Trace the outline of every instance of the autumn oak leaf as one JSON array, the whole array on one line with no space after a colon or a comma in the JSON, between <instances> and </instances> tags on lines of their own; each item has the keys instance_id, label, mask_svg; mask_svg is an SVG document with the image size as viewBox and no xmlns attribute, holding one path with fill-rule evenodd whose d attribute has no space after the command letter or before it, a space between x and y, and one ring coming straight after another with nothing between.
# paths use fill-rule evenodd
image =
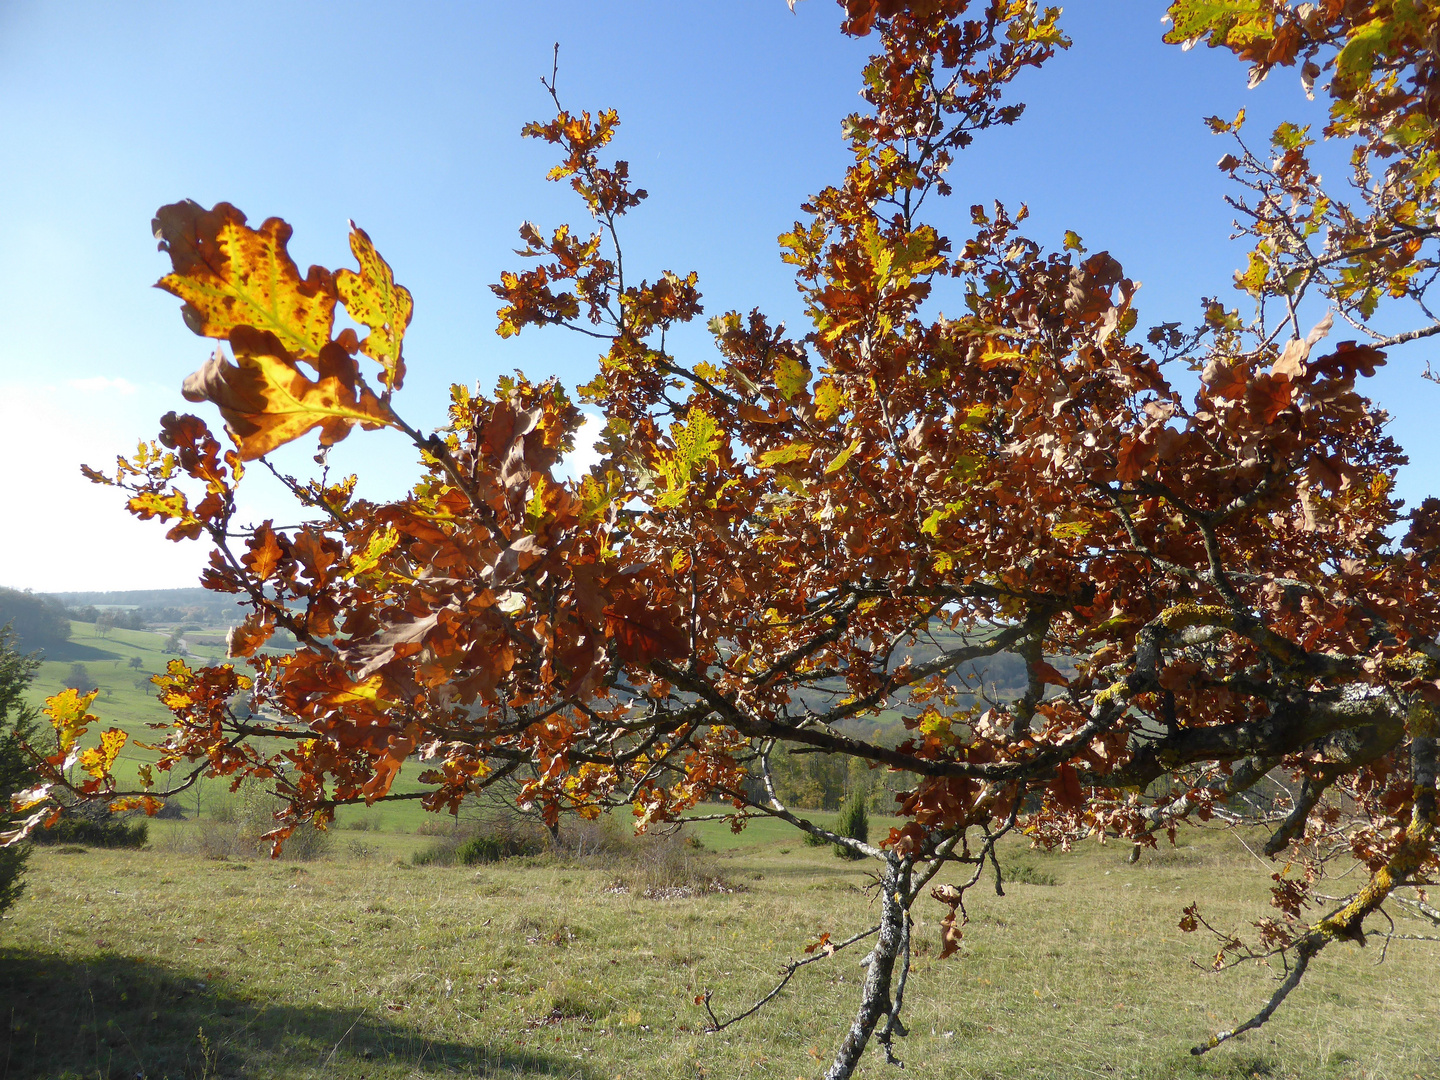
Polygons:
<instances>
[{"instance_id":1,"label":"autumn oak leaf","mask_svg":"<svg viewBox=\"0 0 1440 1080\"><path fill-rule=\"evenodd\" d=\"M359 350L382 365L381 381L389 389L399 389L403 381L405 370L402 354L403 337L413 314L413 301L409 290L396 284L390 266L377 252L368 234L351 221L350 247L360 265L359 273L344 268L335 275L336 292L351 318L371 331L359 344Z\"/></svg>"},{"instance_id":2,"label":"autumn oak leaf","mask_svg":"<svg viewBox=\"0 0 1440 1080\"><path fill-rule=\"evenodd\" d=\"M323 347L318 358L318 380L308 379L274 334L238 326L230 336L238 364L231 364L219 350L203 368L186 379L182 390L188 401L209 401L218 406L243 460L255 459L319 426L321 444L328 447L344 438L355 422L374 427L392 423L392 412L368 388L358 385L355 361L335 342Z\"/></svg>"},{"instance_id":3,"label":"autumn oak leaf","mask_svg":"<svg viewBox=\"0 0 1440 1080\"><path fill-rule=\"evenodd\" d=\"M268 218L258 230L247 227L245 214L224 201L208 211L191 200L161 207L151 225L162 249L169 254L174 269L156 285L184 300L183 316L191 331L203 336L230 340L236 327L251 327L273 333L293 355L315 358L330 340L336 294L334 281L327 270L312 266L304 280L286 248L292 228L280 218Z\"/></svg>"},{"instance_id":4,"label":"autumn oak leaf","mask_svg":"<svg viewBox=\"0 0 1440 1080\"><path fill-rule=\"evenodd\" d=\"M680 627L676 626L670 613L649 608L642 597L622 596L605 608L606 636L614 640L619 654L628 662L645 664L658 659L677 660L687 655L689 647L687 634Z\"/></svg>"}]
</instances>

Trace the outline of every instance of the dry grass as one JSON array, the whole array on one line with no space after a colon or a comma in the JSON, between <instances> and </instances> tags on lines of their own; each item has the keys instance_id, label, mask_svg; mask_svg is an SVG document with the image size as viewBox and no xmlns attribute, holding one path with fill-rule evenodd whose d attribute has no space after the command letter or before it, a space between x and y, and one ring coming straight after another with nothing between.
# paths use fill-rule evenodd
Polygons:
<instances>
[{"instance_id":1,"label":"dry grass","mask_svg":"<svg viewBox=\"0 0 1440 1080\"><path fill-rule=\"evenodd\" d=\"M861 971L846 953L808 969L763 1013L719 1035L702 1035L704 1016L692 999L709 987L721 1015L744 1007L771 986L777 967L826 929L837 939L870 916L865 868L783 840L705 857L741 892L706 892L662 901L612 889L620 872L602 856L525 860L482 867L409 867L382 856L309 863L218 862L178 852L36 852L28 893L0 934L0 1077L323 1077L782 1078L819 1076L854 1009ZM1213 977L1193 966L1208 944L1175 929L1180 908L1196 897L1222 925L1242 925L1260 911L1269 872L1227 839L1204 833L1185 850L1127 865L1118 845L1053 856L1014 849L1001 862L1023 870L1004 899L976 890L962 954L943 963L922 943L909 989L903 1075L868 1055L860 1075L920 1078L1299 1078L1325 1080L1431 1080L1440 1075L1440 1007L1433 993L1436 946L1397 941L1382 968L1373 949L1332 949L1274 1024L1197 1061L1186 1050L1215 1028L1240 1020L1268 994L1274 973L1250 967ZM942 909L924 901L916 940L931 943Z\"/></svg>"}]
</instances>

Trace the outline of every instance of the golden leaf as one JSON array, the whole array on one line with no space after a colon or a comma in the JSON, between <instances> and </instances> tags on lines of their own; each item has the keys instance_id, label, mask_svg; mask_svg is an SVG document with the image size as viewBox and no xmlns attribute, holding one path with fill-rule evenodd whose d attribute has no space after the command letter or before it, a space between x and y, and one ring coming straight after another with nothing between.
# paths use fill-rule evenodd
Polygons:
<instances>
[{"instance_id":1,"label":"golden leaf","mask_svg":"<svg viewBox=\"0 0 1440 1080\"><path fill-rule=\"evenodd\" d=\"M838 385L827 378L822 380L817 384L814 394L816 409L816 419L823 423L828 422L838 413L844 402L843 392Z\"/></svg>"},{"instance_id":2,"label":"golden leaf","mask_svg":"<svg viewBox=\"0 0 1440 1080\"><path fill-rule=\"evenodd\" d=\"M374 569L385 555L399 544L400 534L392 527L386 527L371 534L365 550L353 552L350 558L350 569L344 574L345 580L351 580Z\"/></svg>"},{"instance_id":3,"label":"golden leaf","mask_svg":"<svg viewBox=\"0 0 1440 1080\"><path fill-rule=\"evenodd\" d=\"M128 736L122 729L112 728L102 733L100 745L85 751L80 755L79 765L94 778L101 779L108 776L119 753L127 741Z\"/></svg>"},{"instance_id":4,"label":"golden leaf","mask_svg":"<svg viewBox=\"0 0 1440 1080\"><path fill-rule=\"evenodd\" d=\"M246 326L273 333L293 355L316 357L331 338L336 290L329 271L313 266L304 280L286 249L292 228L279 218L269 218L256 231L245 225L246 216L232 205L221 202L208 212L191 200L161 207L152 225L164 251L170 255L174 270L156 284L187 302L182 310L187 325L200 336L228 339L236 328Z\"/></svg>"},{"instance_id":5,"label":"golden leaf","mask_svg":"<svg viewBox=\"0 0 1440 1080\"><path fill-rule=\"evenodd\" d=\"M863 442L858 436L825 468L826 475L836 472L845 466L860 447Z\"/></svg>"},{"instance_id":6,"label":"golden leaf","mask_svg":"<svg viewBox=\"0 0 1440 1080\"><path fill-rule=\"evenodd\" d=\"M44 711L58 735L61 750L67 752L72 749L76 741L85 731L90 723L99 719L87 711L99 693L98 689L84 695L74 688L67 688L60 693L47 698Z\"/></svg>"},{"instance_id":7,"label":"golden leaf","mask_svg":"<svg viewBox=\"0 0 1440 1080\"><path fill-rule=\"evenodd\" d=\"M351 221L350 247L360 266L359 273L346 269L339 270L335 278L336 290L350 317L371 330L360 344L360 350L383 366L382 383L390 389L398 389L402 384L405 370L402 355L402 339L413 314L413 301L409 290L396 285L391 267L377 252L367 233Z\"/></svg>"},{"instance_id":8,"label":"golden leaf","mask_svg":"<svg viewBox=\"0 0 1440 1080\"><path fill-rule=\"evenodd\" d=\"M765 452L757 459L757 466L761 468L770 468L776 465L808 459L812 449L811 443L797 442L787 444L776 449Z\"/></svg>"}]
</instances>

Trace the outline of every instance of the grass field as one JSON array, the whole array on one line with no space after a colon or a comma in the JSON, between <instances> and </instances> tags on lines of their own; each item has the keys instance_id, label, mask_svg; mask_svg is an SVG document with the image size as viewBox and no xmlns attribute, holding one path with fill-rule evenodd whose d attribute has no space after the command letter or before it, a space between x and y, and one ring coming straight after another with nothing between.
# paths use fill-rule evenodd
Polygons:
<instances>
[{"instance_id":1,"label":"grass field","mask_svg":"<svg viewBox=\"0 0 1440 1080\"><path fill-rule=\"evenodd\" d=\"M135 852L36 850L27 894L0 925L0 1078L465 1077L637 1078L810 1078L822 1073L855 1007L861 970L847 953L805 969L765 1011L722 1033L708 1036L694 996L709 988L722 1016L744 1008L773 986L776 969L826 929L836 938L869 924L866 868L760 827L741 835L739 845L700 857L734 890L660 901L613 890L630 856L568 861L552 857L473 867L410 866L402 856L424 839L393 832L337 832L337 855L319 862L208 861L183 852L183 823L156 823L151 849ZM1115 845L1050 856L1012 847L1002 857L1021 879L1004 898L976 889L962 953L941 963L934 956L939 904L920 901L916 964L907 998L906 1072L889 1070L878 1052L867 1055L860 1075L923 1078L1299 1078L1325 1080L1432 1080L1440 1074L1437 945L1397 940L1379 966L1379 948L1328 950L1273 1024L1197 1060L1187 1047L1251 1013L1269 992L1275 973L1251 966L1216 976L1202 971L1210 943L1175 929L1181 907L1199 897L1216 925L1240 926L1261 911L1270 871L1227 834L1195 831L1180 846L1129 866ZM713 849L725 836L722 825L691 827Z\"/></svg>"}]
</instances>

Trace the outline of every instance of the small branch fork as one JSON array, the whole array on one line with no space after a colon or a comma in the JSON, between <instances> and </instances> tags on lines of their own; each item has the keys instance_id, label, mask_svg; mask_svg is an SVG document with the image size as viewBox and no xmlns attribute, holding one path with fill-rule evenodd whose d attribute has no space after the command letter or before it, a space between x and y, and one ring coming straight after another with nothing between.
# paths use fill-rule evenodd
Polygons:
<instances>
[{"instance_id":1,"label":"small branch fork","mask_svg":"<svg viewBox=\"0 0 1440 1080\"><path fill-rule=\"evenodd\" d=\"M791 961L781 969L782 979L773 989L749 1008L727 1020L721 1021L711 1007L712 991L707 988L697 1000L698 1005L702 1003L711 1021L706 1029L707 1034L718 1032L756 1013L780 993L799 969L807 965L823 960L844 949L877 933L882 928L878 925L861 932L842 942L834 944L828 942L811 955Z\"/></svg>"}]
</instances>

